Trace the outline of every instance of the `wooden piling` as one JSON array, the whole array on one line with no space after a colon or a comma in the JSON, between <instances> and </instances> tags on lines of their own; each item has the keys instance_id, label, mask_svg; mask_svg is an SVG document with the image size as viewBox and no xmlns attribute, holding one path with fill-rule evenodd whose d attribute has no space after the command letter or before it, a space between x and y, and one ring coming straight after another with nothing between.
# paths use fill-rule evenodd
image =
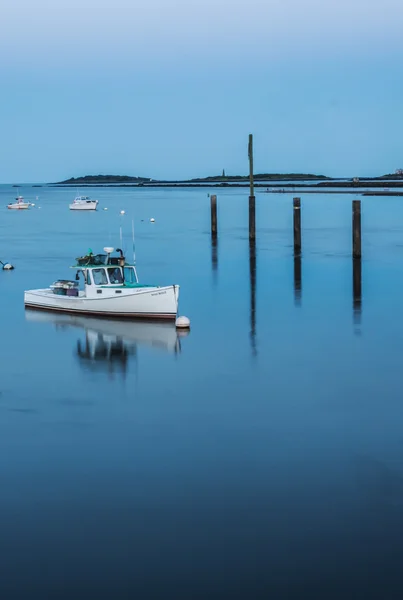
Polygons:
<instances>
[{"instance_id":1,"label":"wooden piling","mask_svg":"<svg viewBox=\"0 0 403 600\"><path fill-rule=\"evenodd\" d=\"M361 259L361 200L353 200L352 205L352 241L353 245L352 252L354 259Z\"/></svg>"},{"instance_id":2,"label":"wooden piling","mask_svg":"<svg viewBox=\"0 0 403 600\"><path fill-rule=\"evenodd\" d=\"M213 238L217 237L217 196L215 195L211 195L210 197L211 209L211 234Z\"/></svg>"},{"instance_id":3,"label":"wooden piling","mask_svg":"<svg viewBox=\"0 0 403 600\"><path fill-rule=\"evenodd\" d=\"M255 230L255 199L254 190L253 167L253 135L249 134L248 152L249 164L249 177L250 183L249 206L249 240L255 240L256 233Z\"/></svg>"},{"instance_id":4,"label":"wooden piling","mask_svg":"<svg viewBox=\"0 0 403 600\"><path fill-rule=\"evenodd\" d=\"M249 160L249 168L250 190L250 197L254 197L254 188L253 167L253 135L249 134L248 154Z\"/></svg>"},{"instance_id":5,"label":"wooden piling","mask_svg":"<svg viewBox=\"0 0 403 600\"><path fill-rule=\"evenodd\" d=\"M293 200L293 220L294 242L294 255L298 257L301 253L301 201L299 197L295 197Z\"/></svg>"}]
</instances>

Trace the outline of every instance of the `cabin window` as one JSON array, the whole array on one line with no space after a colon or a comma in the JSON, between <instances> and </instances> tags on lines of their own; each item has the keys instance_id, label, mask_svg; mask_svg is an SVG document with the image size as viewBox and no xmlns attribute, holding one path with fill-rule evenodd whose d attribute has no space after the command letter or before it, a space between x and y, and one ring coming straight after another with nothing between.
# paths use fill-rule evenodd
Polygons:
<instances>
[{"instance_id":1,"label":"cabin window","mask_svg":"<svg viewBox=\"0 0 403 600\"><path fill-rule=\"evenodd\" d=\"M134 269L133 267L126 267L125 266L124 271L125 282L129 284L134 284L137 282Z\"/></svg>"},{"instance_id":2,"label":"cabin window","mask_svg":"<svg viewBox=\"0 0 403 600\"><path fill-rule=\"evenodd\" d=\"M91 285L90 271L88 270L85 272L84 273L85 281L87 285Z\"/></svg>"},{"instance_id":3,"label":"cabin window","mask_svg":"<svg viewBox=\"0 0 403 600\"><path fill-rule=\"evenodd\" d=\"M105 271L105 269L93 269L92 271L94 283L96 285L107 285L108 283L107 277Z\"/></svg>"},{"instance_id":4,"label":"cabin window","mask_svg":"<svg viewBox=\"0 0 403 600\"><path fill-rule=\"evenodd\" d=\"M121 270L118 266L113 268L108 268L108 272L109 278L111 284L122 284L123 282L123 278Z\"/></svg>"}]
</instances>

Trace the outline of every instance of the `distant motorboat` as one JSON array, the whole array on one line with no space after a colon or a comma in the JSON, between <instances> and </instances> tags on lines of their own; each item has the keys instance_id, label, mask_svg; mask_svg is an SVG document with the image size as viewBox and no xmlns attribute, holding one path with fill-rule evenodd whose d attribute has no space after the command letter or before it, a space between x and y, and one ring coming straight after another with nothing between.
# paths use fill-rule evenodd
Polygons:
<instances>
[{"instance_id":1,"label":"distant motorboat","mask_svg":"<svg viewBox=\"0 0 403 600\"><path fill-rule=\"evenodd\" d=\"M7 206L8 209L15 209L19 210L24 209L28 209L30 205L30 203L29 202L25 202L23 197L19 194L15 199L15 203L9 203Z\"/></svg>"},{"instance_id":2,"label":"distant motorboat","mask_svg":"<svg viewBox=\"0 0 403 600\"><path fill-rule=\"evenodd\" d=\"M97 210L98 200L93 200L88 196L76 196L73 202L69 206L70 210Z\"/></svg>"}]
</instances>

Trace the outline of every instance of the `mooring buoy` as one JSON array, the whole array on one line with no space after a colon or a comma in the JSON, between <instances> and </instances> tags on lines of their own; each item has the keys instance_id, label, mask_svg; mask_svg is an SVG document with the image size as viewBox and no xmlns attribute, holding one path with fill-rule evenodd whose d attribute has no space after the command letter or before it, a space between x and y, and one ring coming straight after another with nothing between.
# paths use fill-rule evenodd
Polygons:
<instances>
[{"instance_id":1,"label":"mooring buoy","mask_svg":"<svg viewBox=\"0 0 403 600\"><path fill-rule=\"evenodd\" d=\"M190 329L190 320L188 317L184 316L179 316L176 320L176 328L181 329Z\"/></svg>"},{"instance_id":2,"label":"mooring buoy","mask_svg":"<svg viewBox=\"0 0 403 600\"><path fill-rule=\"evenodd\" d=\"M14 266L9 263L4 263L0 261L0 262L3 266L2 265L2 270L13 270L14 268Z\"/></svg>"}]
</instances>

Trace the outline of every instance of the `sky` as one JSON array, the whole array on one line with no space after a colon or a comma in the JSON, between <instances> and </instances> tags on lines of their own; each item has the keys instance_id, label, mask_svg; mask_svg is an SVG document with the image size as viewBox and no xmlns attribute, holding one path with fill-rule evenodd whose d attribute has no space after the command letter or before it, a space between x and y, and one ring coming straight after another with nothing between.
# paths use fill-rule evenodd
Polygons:
<instances>
[{"instance_id":1,"label":"sky","mask_svg":"<svg viewBox=\"0 0 403 600\"><path fill-rule=\"evenodd\" d=\"M161 179L184 179L225 173L230 175L248 174L248 134L253 133L255 173L282 173L297 172L323 174L330 176L376 176L403 168L403 75L401 70L403 1L399 0L200 0L35 0L3 0L0 7L0 183L51 182L89 174L123 174Z\"/></svg>"}]
</instances>

